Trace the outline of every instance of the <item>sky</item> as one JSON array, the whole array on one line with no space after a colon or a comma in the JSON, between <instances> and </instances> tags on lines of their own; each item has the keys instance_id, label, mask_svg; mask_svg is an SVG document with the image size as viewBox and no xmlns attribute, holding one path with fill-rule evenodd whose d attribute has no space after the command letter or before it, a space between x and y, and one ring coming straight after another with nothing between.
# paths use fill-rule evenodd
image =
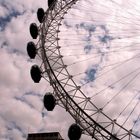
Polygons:
<instances>
[{"instance_id":1,"label":"sky","mask_svg":"<svg viewBox=\"0 0 140 140\"><path fill-rule=\"evenodd\" d=\"M140 4L139 1L112 0L92 1L91 0L87 1L81 0L66 14L64 20L64 26L61 27L62 32L60 33L61 35L60 43L63 48L61 52L64 56L64 62L68 64L68 70L74 76L74 80L79 84L84 92L91 100L97 107L102 109L104 113L111 117L112 119L117 120L117 122L128 130L132 129L135 134L139 135L139 81L139 15L139 8ZM95 118L92 116L96 120L106 122L103 118L103 116L98 119L96 115ZM117 127L114 131L114 133L117 132ZM78 95L80 96L80 92Z\"/></svg>"},{"instance_id":2,"label":"sky","mask_svg":"<svg viewBox=\"0 0 140 140\"><path fill-rule=\"evenodd\" d=\"M29 59L27 54L26 49L27 42L31 41L32 39L29 32L29 27L32 22L40 23L37 20L36 15L37 9L41 7L46 10L48 7L46 0L26 0L22 1L16 0L11 1L7 0L0 0L0 57L1 55L0 64L1 65L0 72L0 96L1 94L0 103L0 140L26 140L28 133L44 132L55 131L60 131L65 138L67 137L68 126L72 123L72 119L68 119L67 121L63 121L65 117L71 118L69 116L63 109L56 107L55 111L49 113L44 109L43 104L43 97L45 93L49 90L47 86L48 84L45 80L38 84L35 84L32 80L30 76L30 67L36 63ZM60 111L65 115L57 117Z\"/></svg>"},{"instance_id":3,"label":"sky","mask_svg":"<svg viewBox=\"0 0 140 140\"><path fill-rule=\"evenodd\" d=\"M134 108L134 104L139 103L139 66L139 29L139 12L140 2L135 0L126 0L103 0L100 2L97 0L81 0L66 14L64 19L60 28L61 32L59 34L60 38L61 52L64 57L64 61L68 66L68 72L74 75L74 80L79 84L86 95L92 98L91 101L95 103L98 108L103 107L105 113L112 118L116 118L118 115L118 121L121 125ZM43 97L46 92L52 91L52 89L46 81L43 78L39 84L35 84L30 77L30 69L32 65L37 63L37 61L29 59L26 50L26 46L29 41L32 41L29 31L29 27L32 22L36 22L39 25L36 15L37 9L41 7L47 10L48 7L47 0L26 0L22 1L16 0L11 1L7 0L0 0L0 57L0 97L0 140L26 140L28 133L59 131L65 140L68 140L67 133L69 127L74 121L70 115L62 108L57 105L53 112L47 112L43 106ZM140 105L138 104L130 119L124 126L130 129L139 115L139 109ZM117 64L121 64L134 57L138 58L128 63L124 63L120 68ZM137 121L135 129L135 134L140 128L139 123ZM82 136L81 140L86 139L92 139L87 136ZM101 91L106 88L102 94L97 94ZM117 97L114 101L114 93L116 93ZM116 84L112 84L118 80L121 81ZM125 80L119 80L120 77ZM127 109L123 110L126 105ZM124 51L120 51L123 47ZM119 49L119 53L114 53L118 51ZM102 117L98 120L101 121ZM117 69L114 68L116 65Z\"/></svg>"}]
</instances>

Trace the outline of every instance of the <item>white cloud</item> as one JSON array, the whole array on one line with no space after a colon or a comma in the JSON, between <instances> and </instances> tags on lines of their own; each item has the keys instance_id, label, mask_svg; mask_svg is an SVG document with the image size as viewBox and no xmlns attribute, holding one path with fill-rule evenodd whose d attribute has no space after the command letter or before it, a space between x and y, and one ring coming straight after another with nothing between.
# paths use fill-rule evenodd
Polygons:
<instances>
[{"instance_id":1,"label":"white cloud","mask_svg":"<svg viewBox=\"0 0 140 140\"><path fill-rule=\"evenodd\" d=\"M8 10L4 7L1 5L0 6L0 11L1 9L0 17L4 17L8 15Z\"/></svg>"},{"instance_id":2,"label":"white cloud","mask_svg":"<svg viewBox=\"0 0 140 140\"><path fill-rule=\"evenodd\" d=\"M139 43L139 8L140 4L138 1L134 0L134 2L130 1L128 5L126 0L115 1L122 5L118 6L109 0L104 0L100 1L96 0L89 0L85 1L80 0L74 7L65 17L65 23L61 27L60 38L61 36L60 44L62 47L61 51L64 56L64 63L71 64L92 57L92 53L99 57L93 57L92 59L75 64L68 67L69 72L73 75L78 74L80 75L73 79L81 85L81 79L83 79L87 76L84 72L89 69L92 65L97 65L97 71L96 76L104 75L93 83L88 84L81 89L90 96L109 86L109 88L102 94L100 94L91 100L99 107L102 107L109 100L113 97L114 93L118 92L135 74L121 81L120 83L113 85L110 84L115 81L120 77L124 76L128 73L138 68L139 62L139 57L133 61L118 69L114 69L111 73L105 73L116 65L115 64L110 67L103 68L113 63L121 62L127 59L134 57L139 51L134 51L132 47L127 47L125 46L132 45L136 50L140 46L133 43ZM5 29L0 31L0 47L1 45L0 54L1 57L0 62L0 114L0 138L3 140L8 140L12 138L16 140L24 140L25 136L28 132L47 131L60 131L66 140L67 138L67 131L73 120L65 110L58 107L55 108L54 112L46 112L43 108L43 95L48 91L52 90L47 82L43 78L39 85L32 82L30 75L30 67L37 61L30 61L26 53L26 46L27 42L32 40L30 36L29 29L30 23L35 22L39 25L36 16L37 9L41 7L47 10L47 0L37 0L39 1L27 0L22 1L16 0L11 1L7 0L0 0L0 18L6 18L14 11L20 13L16 16L12 15L11 20L6 22ZM111 117L115 118L117 116L133 97L133 91L136 95L139 91L139 75L123 92L104 109L105 113ZM138 101L135 99L132 106L127 109L119 120L118 118L119 123L123 123L123 119L127 117L128 113L133 109L133 105ZM139 113L138 107L132 116L130 121L126 125L126 127L131 127L132 122ZM79 54L85 54L84 47L87 45L94 45L87 55L77 55ZM105 37L102 35L109 35L113 39L107 40L107 43L101 42L101 37ZM115 50L119 50L120 52L117 53L109 53ZM135 36L135 33L138 37L130 38L126 38L129 36ZM121 51L120 47L126 47L125 51ZM84 135L81 139L91 139ZM96 31L91 30L93 26L96 27ZM14 127L13 130L8 130L8 127ZM45 115L46 116L42 117L42 108ZM128 17L127 21L123 16ZM134 9L129 4L135 6ZM70 55L76 55L75 57L69 56ZM134 13L134 16L128 13ZM138 125L135 129L140 127ZM126 24L122 24L123 21ZM16 128L18 126L20 130Z\"/></svg>"},{"instance_id":3,"label":"white cloud","mask_svg":"<svg viewBox=\"0 0 140 140\"><path fill-rule=\"evenodd\" d=\"M71 75L79 75L74 78L79 85L81 80L85 78L85 73L88 68L89 71L89 66L98 64L98 68L96 74L97 78L94 82L88 83L81 89L89 96L93 97L92 101L96 106L100 108L104 107L103 112L110 116L110 118L115 119L119 114L122 110L121 116L117 121L117 123L122 124L127 118L130 113L130 117L124 125L128 130L132 128L133 122L138 116L137 109L131 113L133 109L136 102L138 102L138 95L130 104L130 100L136 95L135 91L139 92L139 88L138 84L139 78L139 51L137 49L139 42L139 33L136 31L139 30L139 14L138 10L139 4L137 4L137 1L127 1L127 5L125 0L119 1L103 1L94 1L90 0L86 2L82 0L78 2L76 6L75 4L66 16L65 15L64 24L66 26L62 26L60 34L61 38L61 51L64 56L64 63L69 64L68 69ZM90 44L94 45L94 48L89 51L91 52L85 55L84 47ZM88 27L93 25L97 28L91 33L87 31ZM109 38L105 41L104 35ZM95 96L93 95L99 92L99 95ZM77 56L73 56L70 56L77 53ZM136 107L139 108L139 103ZM123 110L126 106L125 112ZM81 22L84 24L81 26ZM102 116L100 120L103 120Z\"/></svg>"}]
</instances>

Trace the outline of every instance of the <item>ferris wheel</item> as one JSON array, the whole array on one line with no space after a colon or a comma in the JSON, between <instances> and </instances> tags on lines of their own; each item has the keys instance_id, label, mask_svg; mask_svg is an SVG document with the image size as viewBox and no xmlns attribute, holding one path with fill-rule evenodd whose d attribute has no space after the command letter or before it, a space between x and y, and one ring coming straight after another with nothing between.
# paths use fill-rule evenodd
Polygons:
<instances>
[{"instance_id":1,"label":"ferris wheel","mask_svg":"<svg viewBox=\"0 0 140 140\"><path fill-rule=\"evenodd\" d=\"M44 106L48 111L52 111L56 105L60 105L62 107L74 118L75 122L74 124L70 126L68 134L70 140L79 140L82 134L88 135L97 140L127 140L140 139L140 77L140 26L139 19L140 21L140 2L136 0L88 0L48 0L48 8L46 12L40 7L37 12L37 17L40 23L39 27L35 22L30 25L30 33L33 39L38 39L37 43L31 42L27 43L27 52L31 59L37 58L40 63L31 67L31 77L35 83L39 83L42 77L49 82L51 87L53 87L53 92L45 94L44 99Z\"/></svg>"}]
</instances>

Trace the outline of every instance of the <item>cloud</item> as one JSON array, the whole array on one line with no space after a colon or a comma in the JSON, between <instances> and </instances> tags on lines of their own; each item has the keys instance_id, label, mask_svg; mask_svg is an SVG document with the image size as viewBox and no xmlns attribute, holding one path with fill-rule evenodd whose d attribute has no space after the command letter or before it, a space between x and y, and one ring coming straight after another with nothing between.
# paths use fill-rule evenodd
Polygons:
<instances>
[{"instance_id":1,"label":"cloud","mask_svg":"<svg viewBox=\"0 0 140 140\"><path fill-rule=\"evenodd\" d=\"M121 114L117 121L118 123L123 124L123 123L131 112L138 101L139 91L139 11L138 11L140 4L138 1L134 0L135 2L122 0L118 1L102 0L103 1L93 0L86 1L82 0L75 4L65 17L60 27L60 31L59 35L60 39L59 44L62 48L60 50L63 56L64 63L68 65L67 69L77 84L82 86L82 90L98 108L102 108L104 105L103 111L109 116L114 119L120 114ZM67 132L68 128L74 121L65 110L57 106L53 112L47 112L43 106L43 97L46 92L53 91L49 84L43 78L39 84L33 83L30 76L30 67L34 64L38 63L39 59L33 60L29 59L26 52L26 46L28 41L32 41L29 31L29 27L30 23L35 22L39 25L36 16L36 12L38 8L43 7L46 11L47 7L47 1L43 0L39 1L29 0L20 1L16 0L11 1L7 0L0 0L0 57L1 55L0 64L0 115L0 138L3 140L24 140L29 132L37 132L60 131L64 138L67 139ZM139 113L139 104L128 120L124 127L131 128ZM136 133L140 126L138 121L134 129ZM101 115L98 119L98 121L103 121L107 119ZM83 135L81 139L92 139ZM93 106L89 103L88 107L92 109ZM127 108L122 113L121 112L125 107ZM77 103L81 101L76 98ZM93 116L97 120L97 115ZM38 40L32 40L36 43ZM115 94L119 95L113 98ZM83 79L85 84L83 87ZM78 96L82 96L79 92ZM133 95L137 95L135 99ZM87 112L91 115L91 111ZM119 5L116 4L117 1Z\"/></svg>"},{"instance_id":2,"label":"cloud","mask_svg":"<svg viewBox=\"0 0 140 140\"><path fill-rule=\"evenodd\" d=\"M99 108L102 108L104 113L111 117L109 118L115 119L119 116L116 122L128 129L132 129L134 117L136 119L139 113L138 113L136 108L133 107L136 105L138 109L140 105L135 103L139 102L136 96L139 91L138 83L139 79L139 52L137 49L139 42L139 34L136 30L140 27L138 23L139 19L138 15L139 15L138 9L139 5L137 1L132 2L130 0L128 5L125 0L117 1L103 1L92 1L90 0L86 2L81 0L74 5L67 15L65 15L64 26L60 27L61 31L59 35L61 36L60 44L64 62L67 65L69 73L74 76L73 78L77 84L81 86L81 90L89 97L91 97L91 101ZM101 114L100 117L99 122L102 120L107 121ZM98 64L98 69L92 68L90 67ZM80 81L86 79L84 84ZM79 91L76 95L80 96ZM92 118L97 119L96 115ZM135 126L137 130L139 126ZM135 20L135 24L133 23Z\"/></svg>"},{"instance_id":3,"label":"cloud","mask_svg":"<svg viewBox=\"0 0 140 140\"><path fill-rule=\"evenodd\" d=\"M52 123L51 120L55 116L57 116L58 112L48 120L47 124L43 124L43 128L42 126L43 120L42 114L43 106L43 102L42 102L44 94L48 91L48 85L45 80L42 80L40 84L36 84L31 80L30 73L30 66L37 62L30 61L27 55L26 50L26 45L28 41L32 40L29 33L29 26L31 22L36 22L39 24L36 18L36 14L37 8L44 7L42 8L47 9L47 2L42 0L42 1L35 2L31 0L29 1L24 1L20 2L16 0L12 1L0 1L0 7L1 11L0 20L1 21L0 26L0 57L1 55L0 63L1 67L0 72L0 96L1 94L0 103L0 126L1 124L0 133L0 139L5 140L11 140L13 139L18 140L22 140L26 139L29 132L38 132L42 128L42 130L47 131L48 126ZM59 128L59 124L56 120L56 128ZM61 132L65 130L62 128ZM64 132L63 135L67 135Z\"/></svg>"}]
</instances>

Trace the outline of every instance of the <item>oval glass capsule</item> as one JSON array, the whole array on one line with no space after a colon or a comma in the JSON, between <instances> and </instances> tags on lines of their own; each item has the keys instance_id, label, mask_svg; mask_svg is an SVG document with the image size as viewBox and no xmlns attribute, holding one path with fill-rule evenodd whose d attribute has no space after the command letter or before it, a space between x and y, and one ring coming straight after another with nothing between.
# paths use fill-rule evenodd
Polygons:
<instances>
[{"instance_id":1,"label":"oval glass capsule","mask_svg":"<svg viewBox=\"0 0 140 140\"><path fill-rule=\"evenodd\" d=\"M45 108L49 111L53 111L54 107L55 107L56 103L55 97L51 94L45 94L43 102L44 102L44 104Z\"/></svg>"},{"instance_id":2,"label":"oval glass capsule","mask_svg":"<svg viewBox=\"0 0 140 140\"><path fill-rule=\"evenodd\" d=\"M44 22L43 21L43 20L45 13L43 8L39 8L37 12L37 17L40 23Z\"/></svg>"},{"instance_id":3,"label":"oval glass capsule","mask_svg":"<svg viewBox=\"0 0 140 140\"><path fill-rule=\"evenodd\" d=\"M34 42L28 42L27 47L27 52L30 58L33 59L35 58L37 52Z\"/></svg>"},{"instance_id":4,"label":"oval glass capsule","mask_svg":"<svg viewBox=\"0 0 140 140\"><path fill-rule=\"evenodd\" d=\"M79 140L81 138L82 132L82 131L79 125L75 124L72 124L69 129L68 132L68 136L70 140Z\"/></svg>"},{"instance_id":5,"label":"oval glass capsule","mask_svg":"<svg viewBox=\"0 0 140 140\"><path fill-rule=\"evenodd\" d=\"M31 68L30 72L32 80L36 83L39 83L41 79L42 75L41 77L41 72L40 68L36 65L33 65Z\"/></svg>"},{"instance_id":6,"label":"oval glass capsule","mask_svg":"<svg viewBox=\"0 0 140 140\"><path fill-rule=\"evenodd\" d=\"M37 23L31 23L30 26L30 35L31 35L33 39L37 39L38 35L38 28L36 24Z\"/></svg>"},{"instance_id":7,"label":"oval glass capsule","mask_svg":"<svg viewBox=\"0 0 140 140\"><path fill-rule=\"evenodd\" d=\"M48 0L48 7L51 8L52 11L55 5L52 6L53 3L57 1L55 0Z\"/></svg>"}]
</instances>

